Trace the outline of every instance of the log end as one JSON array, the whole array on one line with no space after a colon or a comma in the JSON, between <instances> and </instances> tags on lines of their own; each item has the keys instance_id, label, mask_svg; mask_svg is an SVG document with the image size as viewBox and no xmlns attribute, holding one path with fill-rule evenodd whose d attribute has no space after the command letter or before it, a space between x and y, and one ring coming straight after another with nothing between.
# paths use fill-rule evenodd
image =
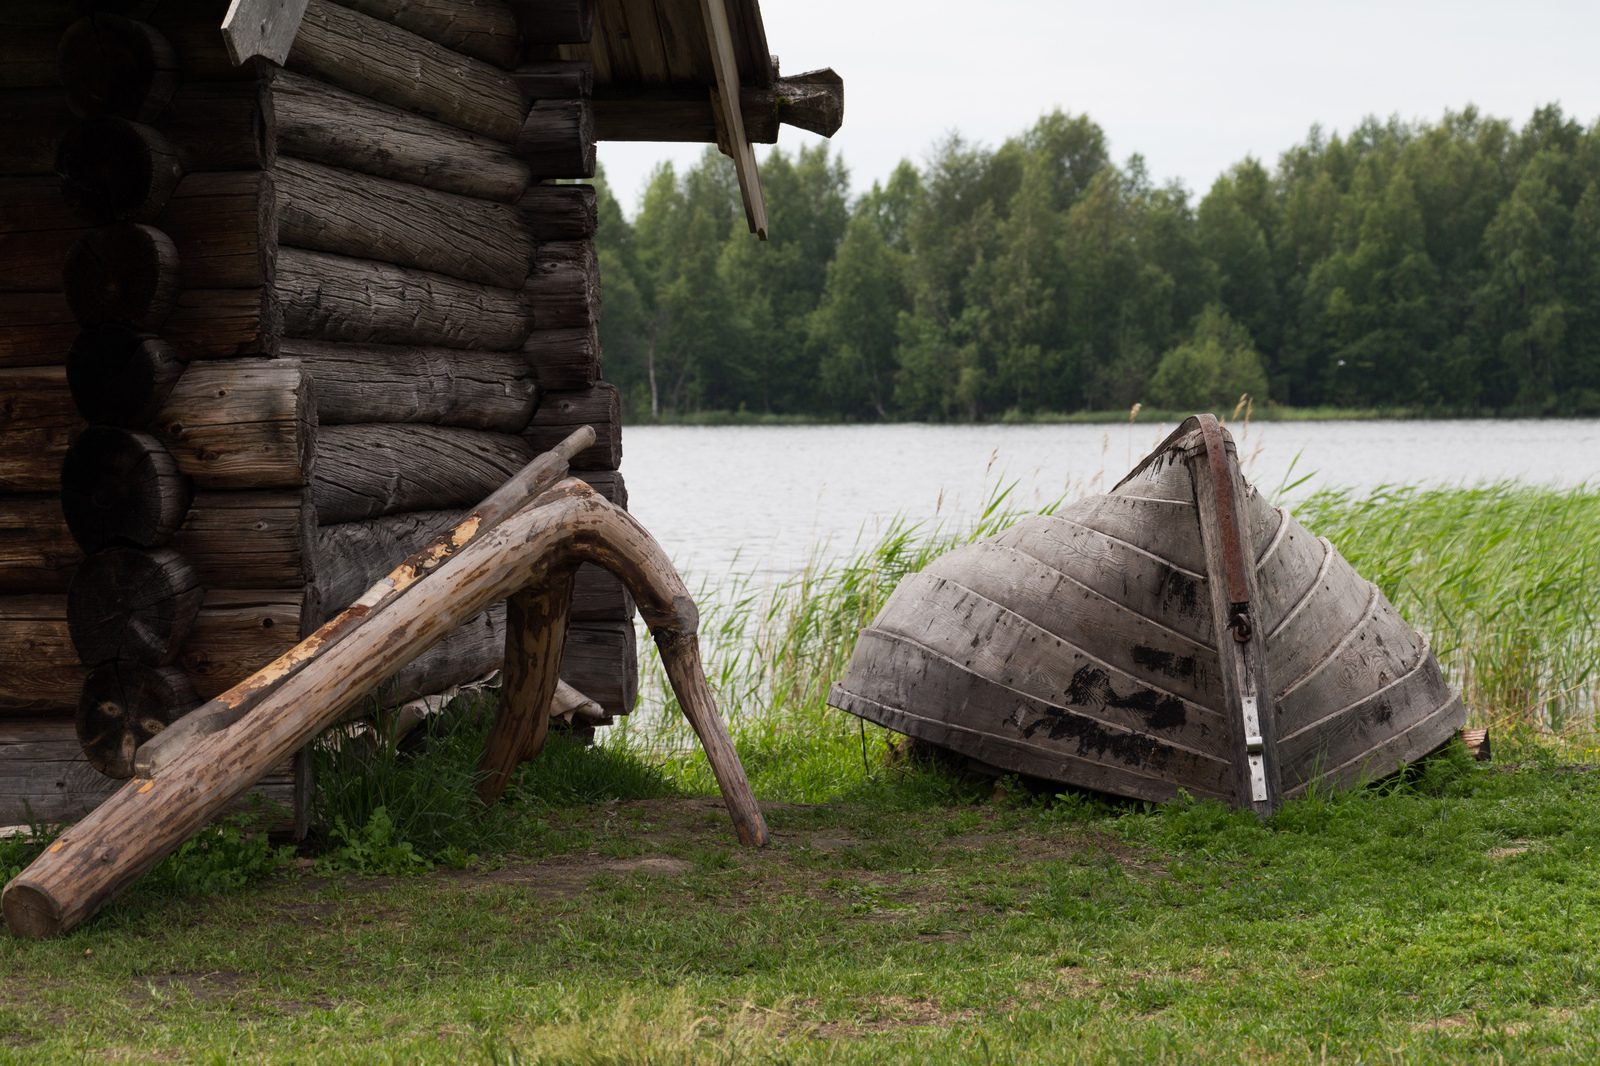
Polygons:
<instances>
[{"instance_id":1,"label":"log end","mask_svg":"<svg viewBox=\"0 0 1600 1066\"><path fill-rule=\"evenodd\" d=\"M7 885L0 899L0 906L7 927L14 936L40 940L54 938L64 931L63 917L58 902L46 892L29 884L20 875Z\"/></svg>"}]
</instances>

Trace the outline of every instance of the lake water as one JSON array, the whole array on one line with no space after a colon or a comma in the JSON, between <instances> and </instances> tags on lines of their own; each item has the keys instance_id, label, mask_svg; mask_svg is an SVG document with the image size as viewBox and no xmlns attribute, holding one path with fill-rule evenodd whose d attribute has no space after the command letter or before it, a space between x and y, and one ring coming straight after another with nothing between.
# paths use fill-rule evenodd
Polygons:
<instances>
[{"instance_id":1,"label":"lake water","mask_svg":"<svg viewBox=\"0 0 1600 1066\"><path fill-rule=\"evenodd\" d=\"M664 546L693 585L736 571L774 576L802 566L813 550L847 552L862 534L870 538L898 513L916 520L961 522L979 511L996 485L1017 482L1011 502L1033 508L1107 489L1175 427L1174 425L895 425L755 427L628 426L624 429L624 471L633 512ZM1600 482L1600 420L1485 420L1473 421L1254 422L1240 439L1246 477L1268 492L1306 474L1313 475L1289 495L1290 500L1322 486L1369 490L1385 483L1467 484L1504 479L1562 485Z\"/></svg>"}]
</instances>

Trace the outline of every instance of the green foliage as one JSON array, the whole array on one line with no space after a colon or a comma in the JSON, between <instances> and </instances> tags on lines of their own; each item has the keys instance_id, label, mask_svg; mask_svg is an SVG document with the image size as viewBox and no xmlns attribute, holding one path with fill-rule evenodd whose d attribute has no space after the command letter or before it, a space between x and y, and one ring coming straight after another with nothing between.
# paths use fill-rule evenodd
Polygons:
<instances>
[{"instance_id":1,"label":"green foliage","mask_svg":"<svg viewBox=\"0 0 1600 1066\"><path fill-rule=\"evenodd\" d=\"M273 846L263 828L266 813L259 808L251 813L234 815L204 829L186 841L140 880L139 890L181 897L200 895L223 895L238 891L291 861L295 852L293 845Z\"/></svg>"},{"instance_id":2,"label":"green foliage","mask_svg":"<svg viewBox=\"0 0 1600 1066\"><path fill-rule=\"evenodd\" d=\"M612 801L663 798L681 794L660 768L645 761L622 746L588 744L570 735L552 734L538 757L521 765L508 791L514 804L531 809L563 807Z\"/></svg>"},{"instance_id":3,"label":"green foliage","mask_svg":"<svg viewBox=\"0 0 1600 1066\"><path fill-rule=\"evenodd\" d=\"M375 875L401 875L431 869L433 864L416 852L410 841L399 839L395 826L382 805L373 810L365 825L352 829L341 816L336 816L328 835L334 845L317 858L317 868L324 872L345 872ZM461 859L462 848L441 848L440 853L453 860ZM461 860L450 865L465 865Z\"/></svg>"},{"instance_id":4,"label":"green foliage","mask_svg":"<svg viewBox=\"0 0 1600 1066\"><path fill-rule=\"evenodd\" d=\"M1151 401L1163 408L1179 410L1229 410L1245 397L1262 398L1267 394L1267 379L1260 357L1246 329L1231 319L1219 304L1208 305L1197 320L1191 338L1163 355L1148 388Z\"/></svg>"}]
</instances>

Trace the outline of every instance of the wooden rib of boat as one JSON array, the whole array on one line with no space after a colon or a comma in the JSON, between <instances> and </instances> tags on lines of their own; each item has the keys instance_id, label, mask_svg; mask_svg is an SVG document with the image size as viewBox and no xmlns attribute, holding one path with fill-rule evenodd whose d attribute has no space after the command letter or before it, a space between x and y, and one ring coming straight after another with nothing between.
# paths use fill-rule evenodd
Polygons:
<instances>
[{"instance_id":1,"label":"wooden rib of boat","mask_svg":"<svg viewBox=\"0 0 1600 1066\"><path fill-rule=\"evenodd\" d=\"M1446 682L1425 638L1407 625L1376 586L1360 577L1326 539L1315 537L1243 481L1233 442L1212 415L1189 418L1110 492L1019 523L1003 533L955 550L902 581L858 642L845 677L829 694L833 707L951 750L987 767L1135 798L1167 802L1184 791L1269 814L1282 799L1381 777L1441 746L1465 722L1460 694Z\"/></svg>"}]
</instances>

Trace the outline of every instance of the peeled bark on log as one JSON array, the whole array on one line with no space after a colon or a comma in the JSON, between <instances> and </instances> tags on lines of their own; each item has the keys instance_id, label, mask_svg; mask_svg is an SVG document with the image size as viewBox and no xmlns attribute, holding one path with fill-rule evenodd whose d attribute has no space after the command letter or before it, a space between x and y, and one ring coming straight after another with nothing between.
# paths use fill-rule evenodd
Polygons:
<instances>
[{"instance_id":1,"label":"peeled bark on log","mask_svg":"<svg viewBox=\"0 0 1600 1066\"><path fill-rule=\"evenodd\" d=\"M364 260L293 248L280 248L275 291L283 308L285 336L324 340L512 350L521 345L530 325L521 293L469 283L441 275Z\"/></svg>"},{"instance_id":2,"label":"peeled bark on log","mask_svg":"<svg viewBox=\"0 0 1600 1066\"><path fill-rule=\"evenodd\" d=\"M71 399L64 367L38 367L0 370L0 455L6 458L0 466L0 493L49 492L59 487L61 464L72 442L85 426Z\"/></svg>"},{"instance_id":3,"label":"peeled bark on log","mask_svg":"<svg viewBox=\"0 0 1600 1066\"><path fill-rule=\"evenodd\" d=\"M122 322L140 329L154 329L162 325L176 304L181 282L177 248L166 234L150 225L119 223L96 230L79 240L69 253L62 276L68 302L79 322L86 326L107 322Z\"/></svg>"},{"instance_id":4,"label":"peeled bark on log","mask_svg":"<svg viewBox=\"0 0 1600 1066\"><path fill-rule=\"evenodd\" d=\"M406 513L319 527L315 532L316 584L323 613L330 617L344 610L393 569L395 560L407 559L438 536L452 529L466 514L463 509Z\"/></svg>"},{"instance_id":5,"label":"peeled bark on log","mask_svg":"<svg viewBox=\"0 0 1600 1066\"><path fill-rule=\"evenodd\" d=\"M531 106L516 138L516 150L528 163L531 174L538 178L588 178L594 176L596 160L596 133L594 109L589 99L536 100Z\"/></svg>"},{"instance_id":6,"label":"peeled bark on log","mask_svg":"<svg viewBox=\"0 0 1600 1066\"><path fill-rule=\"evenodd\" d=\"M71 639L67 621L67 595L32 595L0 596L0 715L70 712L75 706L88 670L81 662Z\"/></svg>"},{"instance_id":7,"label":"peeled bark on log","mask_svg":"<svg viewBox=\"0 0 1600 1066\"><path fill-rule=\"evenodd\" d=\"M73 343L67 357L66 376L75 406L88 422L135 429L147 427L156 417L185 367L167 344L156 337L119 324L104 324L87 328Z\"/></svg>"},{"instance_id":8,"label":"peeled bark on log","mask_svg":"<svg viewBox=\"0 0 1600 1066\"><path fill-rule=\"evenodd\" d=\"M588 43L592 36L596 8L592 0L508 0L516 15L524 40L530 44L543 45Z\"/></svg>"},{"instance_id":9,"label":"peeled bark on log","mask_svg":"<svg viewBox=\"0 0 1600 1066\"><path fill-rule=\"evenodd\" d=\"M574 623L569 629L560 673L561 679L599 704L610 716L624 716L631 712L637 699L638 683L637 639L632 622L605 622Z\"/></svg>"},{"instance_id":10,"label":"peeled bark on log","mask_svg":"<svg viewBox=\"0 0 1600 1066\"><path fill-rule=\"evenodd\" d=\"M152 548L165 544L182 521L190 499L188 485L171 454L152 436L119 428L98 426L84 430L67 453L60 471L61 502L65 520L76 542L87 551L97 551L119 541Z\"/></svg>"},{"instance_id":11,"label":"peeled bark on log","mask_svg":"<svg viewBox=\"0 0 1600 1066\"><path fill-rule=\"evenodd\" d=\"M114 221L150 222L163 210L182 176L181 160L166 137L154 127L115 116L99 116L78 124L60 144L56 166L63 178L61 193L65 200L85 221L96 225Z\"/></svg>"},{"instance_id":12,"label":"peeled bark on log","mask_svg":"<svg viewBox=\"0 0 1600 1066\"><path fill-rule=\"evenodd\" d=\"M535 326L540 329L569 328L587 328L598 324L601 306L601 282L597 254L591 240L543 241L539 246L532 270L523 289L533 316Z\"/></svg>"},{"instance_id":13,"label":"peeled bark on log","mask_svg":"<svg viewBox=\"0 0 1600 1066\"><path fill-rule=\"evenodd\" d=\"M186 360L217 359L256 355L276 356L283 327L283 313L275 288L264 286L258 289L188 289L179 295L176 307L161 328L161 336L172 345L179 358Z\"/></svg>"},{"instance_id":14,"label":"peeled bark on log","mask_svg":"<svg viewBox=\"0 0 1600 1066\"><path fill-rule=\"evenodd\" d=\"M276 202L271 175L265 172L223 171L187 174L179 184L167 206L156 221L156 226L170 237L177 250L181 274L189 287L210 289L260 289L272 284L277 250Z\"/></svg>"},{"instance_id":15,"label":"peeled bark on log","mask_svg":"<svg viewBox=\"0 0 1600 1066\"><path fill-rule=\"evenodd\" d=\"M311 381L296 359L222 360L191 362L174 387L157 420L157 432L183 472L191 476L197 487L210 489L287 488L306 484L315 456L316 414Z\"/></svg>"},{"instance_id":16,"label":"peeled bark on log","mask_svg":"<svg viewBox=\"0 0 1600 1066\"><path fill-rule=\"evenodd\" d=\"M270 170L276 161L277 145L270 85L265 78L242 82L191 82L181 85L159 125L186 173L231 170Z\"/></svg>"},{"instance_id":17,"label":"peeled bark on log","mask_svg":"<svg viewBox=\"0 0 1600 1066\"><path fill-rule=\"evenodd\" d=\"M578 570L575 580L573 597L572 620L575 624L631 622L636 610L632 597L622 582L609 572L592 564L585 564Z\"/></svg>"},{"instance_id":18,"label":"peeled bark on log","mask_svg":"<svg viewBox=\"0 0 1600 1066\"><path fill-rule=\"evenodd\" d=\"M550 571L542 582L514 593L507 602L506 633L502 684L491 731L476 768L480 780L476 792L485 803L493 803L504 791L519 764L541 751L548 732L551 704L559 679L571 608L573 565Z\"/></svg>"},{"instance_id":19,"label":"peeled bark on log","mask_svg":"<svg viewBox=\"0 0 1600 1066\"><path fill-rule=\"evenodd\" d=\"M284 245L376 260L440 273L454 278L515 289L526 280L536 245L519 212L508 206L308 162L284 156L275 171L278 222L277 239Z\"/></svg>"},{"instance_id":20,"label":"peeled bark on log","mask_svg":"<svg viewBox=\"0 0 1600 1066\"><path fill-rule=\"evenodd\" d=\"M396 26L323 0L310 0L285 66L292 70L503 142L514 141L526 110L526 102L510 75L488 64L467 57Z\"/></svg>"},{"instance_id":21,"label":"peeled bark on log","mask_svg":"<svg viewBox=\"0 0 1600 1066\"><path fill-rule=\"evenodd\" d=\"M469 352L458 349L334 343L296 339L283 342L282 355L299 359L307 375L314 381L318 423L328 425L388 422L429 424L516 433L528 425L538 398L533 372L519 353Z\"/></svg>"},{"instance_id":22,"label":"peeled bark on log","mask_svg":"<svg viewBox=\"0 0 1600 1066\"><path fill-rule=\"evenodd\" d=\"M205 594L195 570L171 548L154 549L114 548L87 556L69 587L67 617L73 642L83 663L95 665L113 660L129 660L157 667L173 663L190 630Z\"/></svg>"},{"instance_id":23,"label":"peeled bark on log","mask_svg":"<svg viewBox=\"0 0 1600 1066\"><path fill-rule=\"evenodd\" d=\"M425 425L368 424L325 427L318 433L316 466L312 486L320 524L329 525L406 512L464 507L484 498L533 459L536 452L517 436Z\"/></svg>"},{"instance_id":24,"label":"peeled bark on log","mask_svg":"<svg viewBox=\"0 0 1600 1066\"><path fill-rule=\"evenodd\" d=\"M0 292L0 368L63 364L72 341L81 329L61 292L15 294Z\"/></svg>"},{"instance_id":25,"label":"peeled bark on log","mask_svg":"<svg viewBox=\"0 0 1600 1066\"><path fill-rule=\"evenodd\" d=\"M67 526L59 496L27 495L0 498L0 593L27 593L64 592L83 557Z\"/></svg>"},{"instance_id":26,"label":"peeled bark on log","mask_svg":"<svg viewBox=\"0 0 1600 1066\"><path fill-rule=\"evenodd\" d=\"M15 176L34 175L45 176L54 174L58 145L77 121L68 105L65 91L59 88L0 90L0 129L6 130L6 136L0 140L0 173Z\"/></svg>"},{"instance_id":27,"label":"peeled bark on log","mask_svg":"<svg viewBox=\"0 0 1600 1066\"><path fill-rule=\"evenodd\" d=\"M522 40L511 7L492 0L344 0L344 5L368 15L391 23L445 47L504 69L516 68L522 49Z\"/></svg>"},{"instance_id":28,"label":"peeled bark on log","mask_svg":"<svg viewBox=\"0 0 1600 1066\"><path fill-rule=\"evenodd\" d=\"M153 667L131 662L110 662L92 669L85 681L74 722L79 743L91 766L108 777L124 780L133 776L133 759L137 748L201 702L187 675L175 667Z\"/></svg>"},{"instance_id":29,"label":"peeled bark on log","mask_svg":"<svg viewBox=\"0 0 1600 1066\"><path fill-rule=\"evenodd\" d=\"M478 680L501 668L505 650L506 606L503 601L467 621L373 690L371 697L379 706L392 707Z\"/></svg>"},{"instance_id":30,"label":"peeled bark on log","mask_svg":"<svg viewBox=\"0 0 1600 1066\"><path fill-rule=\"evenodd\" d=\"M171 544L189 561L208 589L299 589L316 578L318 558L315 545L315 512L306 490L278 491L198 492Z\"/></svg>"},{"instance_id":31,"label":"peeled bark on log","mask_svg":"<svg viewBox=\"0 0 1600 1066\"><path fill-rule=\"evenodd\" d=\"M515 201L529 181L529 167L504 144L292 72L282 71L273 79L272 90L278 148L287 155L476 198L508 203Z\"/></svg>"},{"instance_id":32,"label":"peeled bark on log","mask_svg":"<svg viewBox=\"0 0 1600 1066\"><path fill-rule=\"evenodd\" d=\"M210 589L175 663L188 674L202 700L214 698L294 646L316 624L307 618L311 613L302 590L248 590Z\"/></svg>"},{"instance_id":33,"label":"peeled bark on log","mask_svg":"<svg viewBox=\"0 0 1600 1066\"><path fill-rule=\"evenodd\" d=\"M596 436L596 443L573 460L573 470L616 470L622 458L620 395L615 385L602 382L587 390L544 394L532 421L522 436L535 451L547 450L581 425L593 426Z\"/></svg>"},{"instance_id":34,"label":"peeled bark on log","mask_svg":"<svg viewBox=\"0 0 1600 1066\"><path fill-rule=\"evenodd\" d=\"M559 390L580 390L594 387L602 372L601 348L598 327L586 327L531 330L522 348L522 356L542 391Z\"/></svg>"},{"instance_id":35,"label":"peeled bark on log","mask_svg":"<svg viewBox=\"0 0 1600 1066\"><path fill-rule=\"evenodd\" d=\"M113 14L91 14L73 24L61 38L58 57L61 84L67 88L73 112L84 118L107 114L146 122L163 112L178 84L178 60L172 44L151 25Z\"/></svg>"},{"instance_id":36,"label":"peeled bark on log","mask_svg":"<svg viewBox=\"0 0 1600 1066\"><path fill-rule=\"evenodd\" d=\"M522 212L533 236L540 241L568 241L593 239L597 231L597 207L595 186L583 184L539 184L529 186L515 203Z\"/></svg>"},{"instance_id":37,"label":"peeled bark on log","mask_svg":"<svg viewBox=\"0 0 1600 1066\"><path fill-rule=\"evenodd\" d=\"M578 98L592 95L594 84L593 64L586 61L534 60L517 67L512 76L529 100Z\"/></svg>"}]
</instances>

